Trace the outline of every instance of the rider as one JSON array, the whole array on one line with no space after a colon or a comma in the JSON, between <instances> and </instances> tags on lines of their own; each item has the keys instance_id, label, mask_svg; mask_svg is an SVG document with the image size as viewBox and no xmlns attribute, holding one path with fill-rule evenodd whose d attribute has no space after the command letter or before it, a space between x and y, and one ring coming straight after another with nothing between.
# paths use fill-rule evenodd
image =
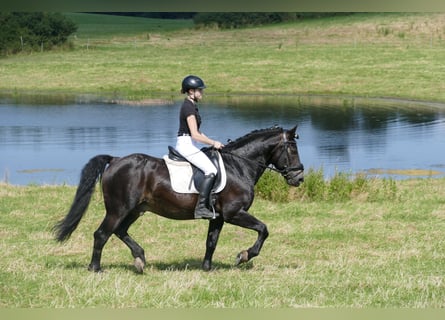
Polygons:
<instances>
[{"instance_id":1,"label":"rider","mask_svg":"<svg viewBox=\"0 0 445 320\"><path fill-rule=\"evenodd\" d=\"M211 139L199 130L201 123L201 117L196 103L203 98L203 89L206 87L202 79L193 75L189 75L183 79L182 84L181 93L187 95L180 109L179 120L179 128L176 147L178 152L194 165L203 171L205 176L202 184L194 214L196 218L212 219L217 216L207 208L207 204L209 204L210 193L216 179L217 169L210 160L193 142L198 142L210 145L217 149L221 149L223 145L221 142Z\"/></svg>"}]
</instances>

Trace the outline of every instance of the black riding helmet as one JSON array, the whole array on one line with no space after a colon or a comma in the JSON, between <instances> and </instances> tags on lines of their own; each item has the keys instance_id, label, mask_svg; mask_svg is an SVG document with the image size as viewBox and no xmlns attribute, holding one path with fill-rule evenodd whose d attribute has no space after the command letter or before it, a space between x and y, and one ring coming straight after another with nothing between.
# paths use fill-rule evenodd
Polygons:
<instances>
[{"instance_id":1,"label":"black riding helmet","mask_svg":"<svg viewBox=\"0 0 445 320\"><path fill-rule=\"evenodd\" d=\"M188 90L193 89L202 89L206 88L206 87L202 79L198 77L193 75L188 75L190 76L185 77L182 82L182 86L181 93L185 94Z\"/></svg>"}]
</instances>

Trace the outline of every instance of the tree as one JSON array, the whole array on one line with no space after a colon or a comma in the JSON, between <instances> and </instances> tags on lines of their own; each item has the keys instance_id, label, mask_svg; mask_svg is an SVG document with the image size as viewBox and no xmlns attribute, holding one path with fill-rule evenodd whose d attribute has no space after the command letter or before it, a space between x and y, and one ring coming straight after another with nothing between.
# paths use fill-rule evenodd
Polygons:
<instances>
[{"instance_id":1,"label":"tree","mask_svg":"<svg viewBox=\"0 0 445 320\"><path fill-rule=\"evenodd\" d=\"M22 12L16 13L0 13L0 45L0 52L2 55L13 54L22 51L29 51L38 50L42 48L49 49L66 43L69 36L77 30L77 25L65 16L59 13L50 13L34 12L30 13Z\"/></svg>"}]
</instances>

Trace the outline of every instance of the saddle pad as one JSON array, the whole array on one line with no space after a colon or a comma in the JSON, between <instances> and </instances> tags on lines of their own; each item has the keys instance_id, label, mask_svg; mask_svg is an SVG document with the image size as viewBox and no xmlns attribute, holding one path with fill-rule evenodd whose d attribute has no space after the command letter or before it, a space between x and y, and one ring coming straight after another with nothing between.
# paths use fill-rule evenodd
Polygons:
<instances>
[{"instance_id":1,"label":"saddle pad","mask_svg":"<svg viewBox=\"0 0 445 320\"><path fill-rule=\"evenodd\" d=\"M163 158L167 166L169 172L172 188L175 192L180 193L194 193L199 194L199 192L196 188L193 179L193 171L192 166L189 162L181 161L177 161L171 160L166 154ZM220 174L221 176L220 183L218 186L214 185L214 193L218 193L222 191L226 184L226 173L223 161L221 156L218 152L218 160L221 170Z\"/></svg>"}]
</instances>

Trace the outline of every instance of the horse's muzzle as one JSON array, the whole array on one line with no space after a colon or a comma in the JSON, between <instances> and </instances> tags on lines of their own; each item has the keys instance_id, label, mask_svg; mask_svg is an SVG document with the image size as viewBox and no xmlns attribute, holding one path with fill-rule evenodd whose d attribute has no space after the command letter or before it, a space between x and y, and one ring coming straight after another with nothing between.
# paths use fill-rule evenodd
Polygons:
<instances>
[{"instance_id":1,"label":"horse's muzzle","mask_svg":"<svg viewBox=\"0 0 445 320\"><path fill-rule=\"evenodd\" d=\"M287 174L286 179L287 183L292 186L298 187L303 181L304 183L304 170L300 170L296 171L293 171Z\"/></svg>"}]
</instances>

